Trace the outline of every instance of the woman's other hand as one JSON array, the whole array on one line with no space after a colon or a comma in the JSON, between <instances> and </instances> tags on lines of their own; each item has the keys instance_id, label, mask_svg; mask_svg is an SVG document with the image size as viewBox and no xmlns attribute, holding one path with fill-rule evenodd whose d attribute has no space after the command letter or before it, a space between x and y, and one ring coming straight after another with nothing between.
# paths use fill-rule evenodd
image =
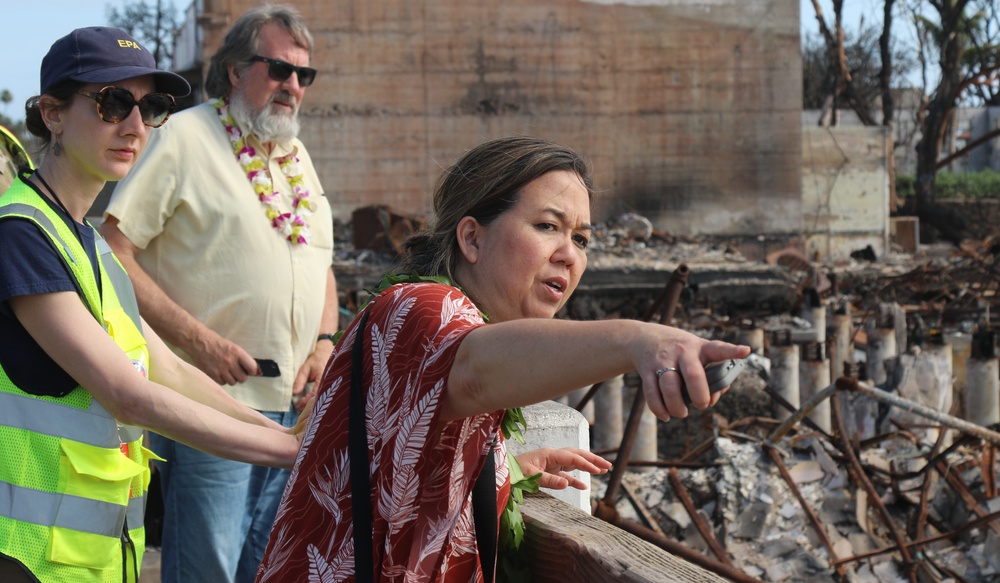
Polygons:
<instances>
[{"instance_id":1,"label":"woman's other hand","mask_svg":"<svg viewBox=\"0 0 1000 583\"><path fill-rule=\"evenodd\" d=\"M311 418L315 402L316 392L312 391L300 400L304 405L295 424L291 427L286 429L286 432L297 437L301 441L306 428Z\"/></svg>"},{"instance_id":2,"label":"woman's other hand","mask_svg":"<svg viewBox=\"0 0 1000 583\"><path fill-rule=\"evenodd\" d=\"M515 456L525 476L541 473L539 480L539 486L551 489L564 489L569 486L582 490L587 488L586 484L568 473L573 470L581 470L593 474L605 474L613 464L598 455L583 449L571 448L540 448Z\"/></svg>"}]
</instances>

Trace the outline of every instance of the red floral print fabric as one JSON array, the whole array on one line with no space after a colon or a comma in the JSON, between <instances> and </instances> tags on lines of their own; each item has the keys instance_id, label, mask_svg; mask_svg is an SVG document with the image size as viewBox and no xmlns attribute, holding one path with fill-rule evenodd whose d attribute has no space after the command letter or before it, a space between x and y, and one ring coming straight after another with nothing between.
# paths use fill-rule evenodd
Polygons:
<instances>
[{"instance_id":1,"label":"red floral print fabric","mask_svg":"<svg viewBox=\"0 0 1000 583\"><path fill-rule=\"evenodd\" d=\"M433 283L395 285L384 292L367 308L370 314L364 338L363 388L368 390L366 414L371 475L374 564L375 581L482 582L471 506L471 492L499 428L503 410L449 422L439 421L443 393L457 349L467 333L485 324L475 305L456 288ZM257 582L335 583L355 581L348 441L348 411L352 350L360 317L347 331L330 362L316 398L313 414L280 506L264 560L258 571ZM497 469L498 513L502 511L509 495L509 476L503 439L494 451Z\"/></svg>"}]
</instances>

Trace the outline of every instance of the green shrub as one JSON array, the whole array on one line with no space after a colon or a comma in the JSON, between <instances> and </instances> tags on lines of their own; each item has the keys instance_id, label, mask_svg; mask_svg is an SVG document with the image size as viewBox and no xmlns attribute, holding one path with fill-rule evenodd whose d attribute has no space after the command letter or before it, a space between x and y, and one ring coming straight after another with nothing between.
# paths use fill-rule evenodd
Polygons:
<instances>
[{"instance_id":1,"label":"green shrub","mask_svg":"<svg viewBox=\"0 0 1000 583\"><path fill-rule=\"evenodd\" d=\"M935 197L939 199L966 198L1000 198L1000 173L992 170L984 170L976 173L955 173L944 171L937 173L935 183ZM896 193L899 198L915 196L916 178L912 175L897 175L896 182Z\"/></svg>"}]
</instances>

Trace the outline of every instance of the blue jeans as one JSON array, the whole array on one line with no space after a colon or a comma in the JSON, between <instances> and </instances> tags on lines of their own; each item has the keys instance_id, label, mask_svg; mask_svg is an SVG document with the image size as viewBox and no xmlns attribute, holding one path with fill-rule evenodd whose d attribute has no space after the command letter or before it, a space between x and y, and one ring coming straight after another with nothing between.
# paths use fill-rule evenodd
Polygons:
<instances>
[{"instance_id":1,"label":"blue jeans","mask_svg":"<svg viewBox=\"0 0 1000 583\"><path fill-rule=\"evenodd\" d=\"M252 583L263 556L281 497L289 474L287 470L264 467L232 461L206 454L156 434L150 433L151 448L168 462L157 462L164 499L161 569L161 583ZM291 409L287 412L262 412L265 416L287 427L295 423L298 415Z\"/></svg>"}]
</instances>

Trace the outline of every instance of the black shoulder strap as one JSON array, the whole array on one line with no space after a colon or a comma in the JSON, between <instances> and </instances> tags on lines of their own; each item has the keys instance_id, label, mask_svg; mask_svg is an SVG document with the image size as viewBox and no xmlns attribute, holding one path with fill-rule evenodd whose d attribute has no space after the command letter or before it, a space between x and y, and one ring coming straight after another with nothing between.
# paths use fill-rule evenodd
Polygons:
<instances>
[{"instance_id":1,"label":"black shoulder strap","mask_svg":"<svg viewBox=\"0 0 1000 583\"><path fill-rule=\"evenodd\" d=\"M371 504L370 463L368 458L367 431L365 419L367 392L361 389L362 378L363 340L369 314L366 309L358 326L352 352L352 367L349 406L349 450L351 469L351 499L353 518L355 577L356 583L373 583L373 530ZM496 472L494 453L498 441L494 438L483 468L473 488L472 498L474 523L480 559L485 583L493 583L497 550Z\"/></svg>"},{"instance_id":2,"label":"black shoulder strap","mask_svg":"<svg viewBox=\"0 0 1000 583\"><path fill-rule=\"evenodd\" d=\"M373 583L373 573L372 516L370 500L370 482L366 422L366 392L361 389L362 375L363 339L369 314L366 310L358 326L352 353L352 373L349 403L349 451L351 466L351 486L353 523L355 578L358 583Z\"/></svg>"},{"instance_id":3,"label":"black shoulder strap","mask_svg":"<svg viewBox=\"0 0 1000 583\"><path fill-rule=\"evenodd\" d=\"M497 444L496 437L490 448L482 470L473 488L472 497L472 507L478 550L485 583L493 583L497 553L497 511L496 474L494 450Z\"/></svg>"}]
</instances>

